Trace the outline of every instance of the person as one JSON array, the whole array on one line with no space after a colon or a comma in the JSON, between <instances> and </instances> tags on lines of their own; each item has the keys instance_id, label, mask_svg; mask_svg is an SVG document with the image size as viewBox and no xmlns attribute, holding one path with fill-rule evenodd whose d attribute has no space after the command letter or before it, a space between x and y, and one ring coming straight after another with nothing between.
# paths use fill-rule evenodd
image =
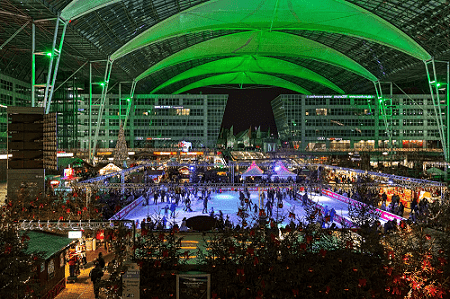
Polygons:
<instances>
[{"instance_id":1,"label":"person","mask_svg":"<svg viewBox=\"0 0 450 299\"><path fill-rule=\"evenodd\" d=\"M75 273L77 264L78 262L78 258L74 248L71 248L69 252L69 263L68 261L69 267L69 276L72 277L76 277Z\"/></svg>"},{"instance_id":2,"label":"person","mask_svg":"<svg viewBox=\"0 0 450 299\"><path fill-rule=\"evenodd\" d=\"M329 216L329 211L330 211L328 207L328 205L325 205L323 213L324 217Z\"/></svg>"},{"instance_id":3,"label":"person","mask_svg":"<svg viewBox=\"0 0 450 299\"><path fill-rule=\"evenodd\" d=\"M188 229L186 221L187 221L185 216L182 220L181 227L180 226L180 231L183 232L188 231Z\"/></svg>"},{"instance_id":4,"label":"person","mask_svg":"<svg viewBox=\"0 0 450 299\"><path fill-rule=\"evenodd\" d=\"M333 222L334 220L334 218L336 214L336 211L333 207L330 211L330 222Z\"/></svg>"},{"instance_id":5,"label":"person","mask_svg":"<svg viewBox=\"0 0 450 299\"><path fill-rule=\"evenodd\" d=\"M168 214L169 209L169 205L166 205L164 208L164 213L166 217Z\"/></svg>"},{"instance_id":6,"label":"person","mask_svg":"<svg viewBox=\"0 0 450 299\"><path fill-rule=\"evenodd\" d=\"M308 202L308 195L306 191L305 192L305 193L302 197L302 202L303 206L307 206Z\"/></svg>"},{"instance_id":7,"label":"person","mask_svg":"<svg viewBox=\"0 0 450 299\"><path fill-rule=\"evenodd\" d=\"M167 219L164 215L161 221L162 221L163 230L164 229L166 229L167 221Z\"/></svg>"},{"instance_id":8,"label":"person","mask_svg":"<svg viewBox=\"0 0 450 299\"><path fill-rule=\"evenodd\" d=\"M417 205L417 198L414 198L412 202L411 203L411 211L413 211Z\"/></svg>"},{"instance_id":9,"label":"person","mask_svg":"<svg viewBox=\"0 0 450 299\"><path fill-rule=\"evenodd\" d=\"M94 294L96 299L100 298L99 297L100 284L101 278L103 275L103 271L98 262L96 262L94 267L89 274L92 282L93 282Z\"/></svg>"},{"instance_id":10,"label":"person","mask_svg":"<svg viewBox=\"0 0 450 299\"><path fill-rule=\"evenodd\" d=\"M188 200L186 202L186 211L189 212L193 212L193 210L191 208L191 202L192 201Z\"/></svg>"},{"instance_id":11,"label":"person","mask_svg":"<svg viewBox=\"0 0 450 299\"><path fill-rule=\"evenodd\" d=\"M105 266L105 262L102 256L102 252L99 252L97 260L98 263L102 270Z\"/></svg>"},{"instance_id":12,"label":"person","mask_svg":"<svg viewBox=\"0 0 450 299\"><path fill-rule=\"evenodd\" d=\"M206 213L207 215L208 211L208 201L207 197L204 197L203 202L203 207L202 214Z\"/></svg>"},{"instance_id":13,"label":"person","mask_svg":"<svg viewBox=\"0 0 450 299\"><path fill-rule=\"evenodd\" d=\"M232 228L232 224L229 218L229 214L228 216L227 214L226 219L224 224L226 228Z\"/></svg>"},{"instance_id":14,"label":"person","mask_svg":"<svg viewBox=\"0 0 450 299\"><path fill-rule=\"evenodd\" d=\"M398 215L402 217L403 217L404 211L404 206L402 202L400 202L398 209Z\"/></svg>"},{"instance_id":15,"label":"person","mask_svg":"<svg viewBox=\"0 0 450 299\"><path fill-rule=\"evenodd\" d=\"M387 199L387 195L384 191L382 195L381 198L382 196L382 201L385 201L386 203Z\"/></svg>"},{"instance_id":16,"label":"person","mask_svg":"<svg viewBox=\"0 0 450 299\"><path fill-rule=\"evenodd\" d=\"M387 211L386 210L386 201L383 200L381 206L381 210Z\"/></svg>"},{"instance_id":17,"label":"person","mask_svg":"<svg viewBox=\"0 0 450 299\"><path fill-rule=\"evenodd\" d=\"M172 201L170 208L171 214L170 216L174 218L175 217L175 213L177 205L178 204L176 204L173 202Z\"/></svg>"}]
</instances>

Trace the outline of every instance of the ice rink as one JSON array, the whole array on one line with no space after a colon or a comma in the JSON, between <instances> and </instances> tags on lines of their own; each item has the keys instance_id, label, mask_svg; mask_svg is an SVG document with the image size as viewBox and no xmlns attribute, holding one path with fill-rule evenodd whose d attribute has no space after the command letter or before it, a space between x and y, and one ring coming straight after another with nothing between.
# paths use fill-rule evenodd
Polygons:
<instances>
[{"instance_id":1,"label":"ice rink","mask_svg":"<svg viewBox=\"0 0 450 299\"><path fill-rule=\"evenodd\" d=\"M171 212L165 213L165 206L170 207L170 203L166 203L168 202L153 204L153 197L152 195L148 206L139 205L130 211L123 219L133 220L139 222L138 228L140 228L140 222L145 218L150 217L154 222L166 217L168 223L176 223L180 226L183 218L189 219L190 217L207 214L202 214L203 206L203 199L191 199L191 206L192 212L188 212L184 210L184 205L182 202L177 206L174 217L171 216ZM211 199L208 201L208 215L213 207L216 217L221 210L225 220L228 215L230 220L235 225L240 222L237 213L240 205L239 192L233 191L226 191L222 193L211 193ZM284 226L290 222L289 213L294 213L297 220L304 220L306 214L301 201L291 199L288 195L283 201L283 207L278 209L276 204L274 204L272 218L282 220L281 225ZM349 220L348 215L348 204L326 196L313 194L308 194L309 198L315 202L325 207L326 205L330 209L334 208L337 214ZM259 196L257 191L250 191L250 197L253 204L259 204ZM253 208L249 212L249 219L256 218L259 212L254 213Z\"/></svg>"}]
</instances>

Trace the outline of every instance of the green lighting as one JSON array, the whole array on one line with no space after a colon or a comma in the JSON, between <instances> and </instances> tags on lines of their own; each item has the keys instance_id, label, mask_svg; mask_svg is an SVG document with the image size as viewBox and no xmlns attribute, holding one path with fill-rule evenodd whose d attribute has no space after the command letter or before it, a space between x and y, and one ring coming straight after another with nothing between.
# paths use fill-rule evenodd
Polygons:
<instances>
[{"instance_id":1,"label":"green lighting","mask_svg":"<svg viewBox=\"0 0 450 299\"><path fill-rule=\"evenodd\" d=\"M441 83L437 83L436 86L439 87L441 86Z\"/></svg>"},{"instance_id":2,"label":"green lighting","mask_svg":"<svg viewBox=\"0 0 450 299\"><path fill-rule=\"evenodd\" d=\"M52 56L52 53L51 52L47 52L46 55L50 57Z\"/></svg>"},{"instance_id":3,"label":"green lighting","mask_svg":"<svg viewBox=\"0 0 450 299\"><path fill-rule=\"evenodd\" d=\"M100 83L101 86L105 86L105 83L103 82Z\"/></svg>"},{"instance_id":4,"label":"green lighting","mask_svg":"<svg viewBox=\"0 0 450 299\"><path fill-rule=\"evenodd\" d=\"M130 102L130 98L125 99L128 101L126 102Z\"/></svg>"}]
</instances>

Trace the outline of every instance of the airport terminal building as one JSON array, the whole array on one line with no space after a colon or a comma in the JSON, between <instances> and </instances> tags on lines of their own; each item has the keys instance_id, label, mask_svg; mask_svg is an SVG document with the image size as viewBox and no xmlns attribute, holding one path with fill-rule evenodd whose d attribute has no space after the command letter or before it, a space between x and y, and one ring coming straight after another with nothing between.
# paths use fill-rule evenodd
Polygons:
<instances>
[{"instance_id":1,"label":"airport terminal building","mask_svg":"<svg viewBox=\"0 0 450 299\"><path fill-rule=\"evenodd\" d=\"M393 95L391 99L380 99L372 95L316 95L282 94L271 102L279 137L283 143L291 147L304 150L315 150L364 149L385 148L389 146L389 140L392 140L392 148L409 148L442 149L438 124L439 119L431 95ZM441 114L445 121L445 107L441 107Z\"/></svg>"}]
</instances>

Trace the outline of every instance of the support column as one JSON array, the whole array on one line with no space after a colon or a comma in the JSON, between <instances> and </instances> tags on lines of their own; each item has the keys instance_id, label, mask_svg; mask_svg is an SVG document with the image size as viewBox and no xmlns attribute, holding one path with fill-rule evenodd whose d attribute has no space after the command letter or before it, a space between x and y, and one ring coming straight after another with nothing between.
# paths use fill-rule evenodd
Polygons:
<instances>
[{"instance_id":1,"label":"support column","mask_svg":"<svg viewBox=\"0 0 450 299\"><path fill-rule=\"evenodd\" d=\"M47 105L47 102L49 91L50 84L51 80L51 76L53 68L54 52L56 45L57 38L58 34L59 24L59 14L56 22L55 29L52 46L52 50L50 59L47 77L47 80L45 88L44 101L44 107L48 106Z\"/></svg>"},{"instance_id":2,"label":"support column","mask_svg":"<svg viewBox=\"0 0 450 299\"><path fill-rule=\"evenodd\" d=\"M376 81L378 82L374 82L374 84L377 96L377 104L378 108L379 118L382 117L385 127L385 131L388 137L389 141L388 148L392 149L393 146L392 141L392 124L388 121L387 117L386 108L390 108L392 112L392 98L393 88L392 83L388 83L390 84L390 94L391 104L386 105L385 100L383 96L382 86L380 81ZM392 118L392 114L391 112L391 116Z\"/></svg>"},{"instance_id":3,"label":"support column","mask_svg":"<svg viewBox=\"0 0 450 299\"><path fill-rule=\"evenodd\" d=\"M50 111L50 107L55 87L57 75L58 70L61 57L64 40L65 35L68 23L69 22L63 22L64 26L63 29L58 50L54 49L53 50L54 54L55 52L57 56L57 58L54 71L53 71L51 87L47 103L46 111L47 115ZM59 22L60 18L58 18ZM53 57L53 52L52 55Z\"/></svg>"},{"instance_id":4,"label":"support column","mask_svg":"<svg viewBox=\"0 0 450 299\"><path fill-rule=\"evenodd\" d=\"M125 131L127 124L132 105L134 104L134 99L133 101L134 95L134 94L137 82L136 80L133 80L131 88L130 96L130 100L128 103L126 114L123 127Z\"/></svg>"},{"instance_id":5,"label":"support column","mask_svg":"<svg viewBox=\"0 0 450 299\"><path fill-rule=\"evenodd\" d=\"M442 112L439 94L439 83L437 79L436 67L434 59L428 61L424 61L426 69L430 91L430 94L433 101L435 116L439 130L440 137L443 149L445 161L449 162L449 156L447 129L446 131L442 116ZM433 69L430 73L430 66Z\"/></svg>"},{"instance_id":6,"label":"support column","mask_svg":"<svg viewBox=\"0 0 450 299\"><path fill-rule=\"evenodd\" d=\"M124 122L124 131L127 127L127 123L130 118L130 121L134 121L134 117L130 117L130 113L134 112L134 95L137 82L136 80L133 80L130 93L130 97L127 100L128 105L127 107L126 114ZM134 131L130 131L130 140L129 147L133 148L135 143L134 136ZM130 126L131 130L134 130L134 126Z\"/></svg>"},{"instance_id":7,"label":"support column","mask_svg":"<svg viewBox=\"0 0 450 299\"><path fill-rule=\"evenodd\" d=\"M88 143L89 141L88 149L89 163L93 164L93 154L91 150L92 144L92 96L93 92L92 87L92 62L90 62L89 65L89 134Z\"/></svg>"},{"instance_id":8,"label":"support column","mask_svg":"<svg viewBox=\"0 0 450 299\"><path fill-rule=\"evenodd\" d=\"M106 70L105 68L104 83L101 98L98 114L97 123L95 131L94 142L92 149L92 156L96 155L95 154L96 149L98 141L98 137L102 119L107 93L110 77L112 69L113 61L108 58L107 61Z\"/></svg>"},{"instance_id":9,"label":"support column","mask_svg":"<svg viewBox=\"0 0 450 299\"><path fill-rule=\"evenodd\" d=\"M36 53L35 40L35 24L33 20L32 25L32 50L31 48L32 55L31 60L32 58L31 71L31 107L35 107L36 105L35 98L36 100L36 94L35 90L36 80L35 75L36 77L36 67L35 69L36 62L35 51Z\"/></svg>"}]
</instances>

